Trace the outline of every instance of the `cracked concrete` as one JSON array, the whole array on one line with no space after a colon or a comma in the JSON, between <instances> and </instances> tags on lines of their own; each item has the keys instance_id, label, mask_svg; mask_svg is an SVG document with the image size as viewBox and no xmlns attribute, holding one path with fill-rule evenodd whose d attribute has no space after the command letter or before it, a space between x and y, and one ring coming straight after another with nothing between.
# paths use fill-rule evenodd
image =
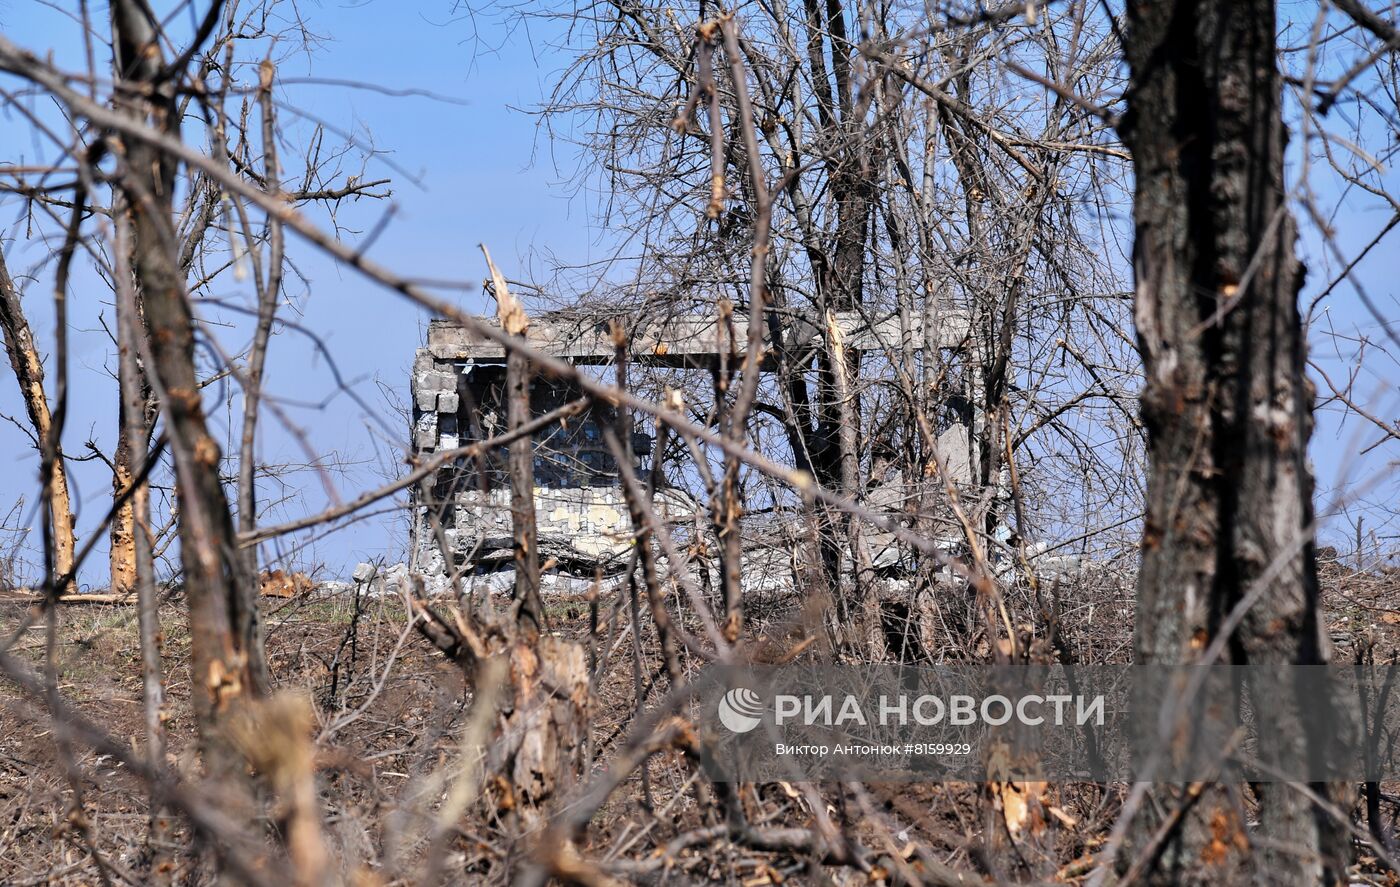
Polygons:
<instances>
[{"instance_id":1,"label":"cracked concrete","mask_svg":"<svg viewBox=\"0 0 1400 887\"><path fill-rule=\"evenodd\" d=\"M541 561L553 560L560 571L584 577L625 568L632 537L631 521L611 454L603 444L599 421L612 424L612 406L603 405L535 435L536 521ZM446 590L449 563L474 575L508 568L512 559L512 521L504 447L480 460L462 460L444 466L431 481L413 492L411 569L426 576L430 592ZM413 448L422 457L504 432L505 349L450 321L431 322L427 342L415 355L411 385ZM720 332L714 317L682 316L640 325L629 341L630 358L635 364L674 367L704 367L717 363L716 342L735 342ZM580 365L606 365L616 359L607 318L558 312L533 319L527 335L532 346ZM897 317L871 323L852 313L834 317L847 348L870 350L900 341ZM538 415L580 397L581 391L563 380L537 376L531 383L532 410ZM939 436L945 467L956 480L971 474L968 431L956 425ZM661 490L655 500L664 521L694 522L698 505L679 490ZM821 329L803 320L787 332L788 354L811 353L821 342ZM965 333L966 324L950 323L941 332L942 347L953 348ZM887 490L892 513L899 511L900 490ZM873 533L877 551L892 540ZM650 440L643 435L633 445L644 453ZM769 348L764 355L764 370L776 363ZM735 316L735 329L743 329L747 318Z\"/></svg>"}]
</instances>

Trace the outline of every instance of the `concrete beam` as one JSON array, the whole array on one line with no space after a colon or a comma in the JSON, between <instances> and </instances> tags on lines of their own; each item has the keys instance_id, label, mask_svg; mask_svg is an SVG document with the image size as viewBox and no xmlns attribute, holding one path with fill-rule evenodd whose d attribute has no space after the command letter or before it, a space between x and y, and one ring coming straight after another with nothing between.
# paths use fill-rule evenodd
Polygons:
<instances>
[{"instance_id":1,"label":"concrete beam","mask_svg":"<svg viewBox=\"0 0 1400 887\"><path fill-rule=\"evenodd\" d=\"M630 359L637 364L674 367L708 366L718 361L721 341L736 357L744 352L748 318L737 312L732 320L736 341L720 331L716 317L685 315L641 322L628 330L631 337ZM613 362L615 352L606 319L585 318L558 312L533 318L526 337L532 347L579 365L601 365ZM436 360L465 360L504 361L505 347L479 336L454 321L434 319L429 326L427 350ZM870 323L858 312L839 312L835 323L847 348L863 352L899 347L901 338L898 316L878 316ZM785 318L784 343L799 360L809 356L822 342L822 331L813 317ZM965 314L950 311L938 319L938 347L954 349L961 347L969 329ZM922 319L916 316L911 329L916 343L923 344ZM765 334L765 368L776 365L771 343ZM482 322L497 326L496 318L482 317Z\"/></svg>"}]
</instances>

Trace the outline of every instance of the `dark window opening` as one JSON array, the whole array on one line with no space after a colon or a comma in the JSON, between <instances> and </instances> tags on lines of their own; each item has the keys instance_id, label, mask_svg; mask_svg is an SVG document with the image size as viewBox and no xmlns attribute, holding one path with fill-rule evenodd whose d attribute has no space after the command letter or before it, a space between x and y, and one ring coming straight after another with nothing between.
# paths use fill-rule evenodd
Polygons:
<instances>
[{"instance_id":1,"label":"dark window opening","mask_svg":"<svg viewBox=\"0 0 1400 887\"><path fill-rule=\"evenodd\" d=\"M534 436L534 469L536 486L547 488L606 488L620 485L617 463L604 441L599 422L612 423L615 410L604 405L542 430ZM462 445L493 437L506 432L505 366L496 364L458 366L459 412L454 416L442 416L443 429L457 432ZM492 489L509 485L507 447L496 447L479 459L462 459L454 467L458 490L480 488L480 471L485 470L487 483ZM531 411L533 416L541 416L581 397L579 386L563 380L536 378L531 383ZM638 458L637 471L643 474L653 446L650 434L633 433L631 443Z\"/></svg>"}]
</instances>

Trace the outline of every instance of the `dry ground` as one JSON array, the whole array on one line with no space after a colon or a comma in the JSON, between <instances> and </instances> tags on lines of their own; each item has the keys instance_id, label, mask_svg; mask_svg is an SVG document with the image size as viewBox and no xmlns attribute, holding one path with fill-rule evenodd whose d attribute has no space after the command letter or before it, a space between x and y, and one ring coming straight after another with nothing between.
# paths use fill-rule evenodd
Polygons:
<instances>
[{"instance_id":1,"label":"dry ground","mask_svg":"<svg viewBox=\"0 0 1400 887\"><path fill-rule=\"evenodd\" d=\"M314 701L318 727L317 763L327 834L335 860L348 883L412 882L425 853L428 831L444 782L463 757L459 737L472 700L460 672L406 626L405 604L395 597L312 596L266 601L269 664L281 688L300 690ZM886 858L871 871L817 864L794 853L757 853L718 839L698 840L719 823L698 782L680 758L663 755L616 793L595 819L582 851L628 881L676 883L876 883L896 880L894 853L925 877L944 863L968 871L1015 876L1014 864L1000 863L981 787L960 784L822 787L830 815ZM116 881L143 883L148 864L148 808L144 787L110 759L76 747L77 783L65 776L52 728L41 706L0 684L0 884L99 884L87 840L108 863ZM69 605L60 610L57 656L60 691L97 725L137 747L144 745L135 608L117 605ZM1385 662L1400 648L1400 577L1384 571L1358 575L1332 562L1325 569L1336 659L1349 662L1364 648ZM589 605L581 599L550 602L553 629L592 646L606 662L593 699L591 757L603 761L621 740L635 710L632 640L623 632L603 627L591 634ZM1048 849L1058 863L1057 881L1079 880L1110 828L1122 797L1119 786L1053 785L1047 800L1065 816ZM161 607L168 695L169 765L193 775L193 724L188 704L188 643L178 591ZM503 883L510 851L492 815L477 807L458 825L444 869L459 883ZM810 826L814 794L787 784L745 786L742 803L757 821L790 826ZM1080 656L1122 649L1129 628L1116 621L1112 627L1086 623L1070 626ZM182 822L172 815L169 842L175 883L204 880L199 861L180 850L189 846ZM13 649L38 664L45 653L43 622L22 633ZM0 632L9 637L29 609L28 603L0 602ZM1400 804L1400 789L1386 786L1386 826ZM781 601L755 621L782 624ZM1372 883L1396 883L1392 875L1357 874ZM82 792L82 814L76 813L74 785ZM1084 604L1064 587L1066 601Z\"/></svg>"}]
</instances>

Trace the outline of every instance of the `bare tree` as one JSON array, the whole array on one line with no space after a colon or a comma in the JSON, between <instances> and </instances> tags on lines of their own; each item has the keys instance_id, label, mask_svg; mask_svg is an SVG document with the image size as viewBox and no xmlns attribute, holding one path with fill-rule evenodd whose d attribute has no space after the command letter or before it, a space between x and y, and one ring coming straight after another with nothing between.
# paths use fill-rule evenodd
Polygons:
<instances>
[{"instance_id":1,"label":"bare tree","mask_svg":"<svg viewBox=\"0 0 1400 887\"><path fill-rule=\"evenodd\" d=\"M1373 841L1362 867L1391 865L1382 786L1368 787L1365 831L1336 785L1233 785L1230 776L1178 786L1053 784L988 767L985 781L909 788L872 782L727 783L706 766L718 742L706 717L684 713L691 680L711 665L817 663L1327 662L1307 446L1312 421L1294 223L1285 177L1287 95L1307 105L1304 130L1350 99L1353 59L1323 84L1311 70L1332 21L1369 66L1388 56L1396 36L1387 18L1351 0L1323 8L1306 43L1281 50L1273 0L1133 2L1121 19L1105 3L1075 2L702 4L697 16L647 1L505 8L566 21L568 64L541 117L573 124L622 246L606 273L557 266L548 280L516 282L486 257L495 321L368 257L379 228L362 238L332 210L327 228L302 207L378 195L379 180L325 181L318 121L285 94L283 41L308 29L294 3L113 1L107 28L78 3L89 66L73 72L0 36L0 102L23 115L40 95L63 127L25 116L58 157L42 167L0 167L0 192L16 195L51 250L59 321L48 402L63 403L68 266L82 256L114 297L119 428L110 508L63 568L50 542L45 597L20 601L0 640L5 712L37 727L0 736L0 850L21 847L32 864L0 867L6 880L357 883L817 882L842 877L913 884L1123 881L1332 883L1351 874L1347 833ZM431 337L400 474L279 523L258 444L278 422L320 463L288 417L268 368L281 334L301 335L334 360L318 331L301 328L287 288L304 253L329 258L491 352L489 409L469 397L476 356ZM259 600L259 569L269 550L405 504L445 575L424 576L418 562L270 604ZM552 441L587 427L622 553L556 596L546 508ZM81 618L55 594L110 529L113 588L136 591L137 609ZM477 508L495 507L507 584L462 544ZM713 341L685 356L643 336L677 317L711 323ZM40 483L51 493L63 467L60 407L41 441ZM140 695L142 749L103 718ZM1374 167L1357 172L1329 157L1348 184L1390 201ZM1302 699L1285 696L1260 722L1294 731ZM1335 403L1362 414L1356 380L1325 377ZM539 333L571 320L593 352ZM86 676L111 661L118 673L103 696ZM650 466L633 431L649 421L657 434ZM1371 428L1400 440L1384 411L1365 413ZM242 304L210 285L231 268ZM32 378L42 364L27 331L21 355ZM294 140L293 118L313 120L311 145ZM115 62L110 77L96 63L108 39ZM1308 68L1285 78L1279 52ZM21 777L47 785L10 794ZM455 497L468 478L482 498Z\"/></svg>"},{"instance_id":2,"label":"bare tree","mask_svg":"<svg viewBox=\"0 0 1400 887\"><path fill-rule=\"evenodd\" d=\"M1276 59L1278 25L1273 1L1130 3L1125 53L1133 71L1123 129L1136 169L1134 265L1137 279L1135 319L1146 379L1142 400L1149 445L1150 469L1138 592L1135 655L1138 663L1190 662L1224 645L1228 662L1318 664L1328 661L1328 640L1319 608L1311 477L1306 450L1312 427L1313 390L1305 374L1305 343L1297 301L1305 272L1294 253L1295 230L1284 181L1285 130L1282 119L1282 81ZM1263 797L1262 833L1272 841L1253 854L1203 854L1225 821L1227 833L1243 828L1242 814L1228 792L1211 792L1168 842L1153 870L1153 881L1217 883L1250 868L1281 884L1337 883L1343 880L1349 843L1340 829L1304 795L1280 786ZM1249 607L1233 636L1232 610ZM1167 804L1189 803L1183 791Z\"/></svg>"},{"instance_id":3,"label":"bare tree","mask_svg":"<svg viewBox=\"0 0 1400 887\"><path fill-rule=\"evenodd\" d=\"M131 212L133 271L143 294L142 313L151 356L151 369L172 444L179 496L181 547L186 592L191 606L192 670L198 690L195 697L207 765L216 778L239 784L242 761L221 724L243 698L265 692L263 663L254 663L256 587L237 552L234 525L219 475L220 448L207 428L194 361L194 323L178 257L172 204L176 165L170 157L145 142L127 144L119 183ZM126 81L143 85L145 97L123 111L173 138L178 136L178 119L167 88L170 78L153 21L141 3L118 2L112 8L118 70Z\"/></svg>"},{"instance_id":4,"label":"bare tree","mask_svg":"<svg viewBox=\"0 0 1400 887\"><path fill-rule=\"evenodd\" d=\"M831 490L887 508L931 538L958 539L988 576L965 601L935 603L932 588L942 563L927 558L908 597L881 592L875 559L891 557L877 534L824 507L814 508L806 561L820 570L800 583L833 601L827 631L836 646L854 656L938 658L971 649L998 650L1012 612L1035 623L1042 602L997 603L1023 589L990 582L994 562L1010 562L1023 542L1028 553L1047 524L1095 522L1105 507L1050 514L1045 503L1088 499L1136 517L1137 432L1130 417L1133 366L1122 285L1091 245L1108 234L1096 209L1113 203L1126 156L1111 131L1114 45L1111 29L1084 3L1042 13L1034 28L1009 26L1039 8L1011 5L934 28L904 8L808 4L750 7L681 33L662 6L623 3L594 6L584 13L526 10L525 15L568 15L576 26L578 58L543 110L547 119L586 111L596 122L582 146L597 162L609 217L642 244L632 283L594 282L561 272L550 296L565 303L625 302L647 317L694 310L759 319L772 347L772 375L760 382L735 358L708 387L682 374L662 382L685 390L696 416L754 439L785 443L784 459ZM842 311L899 324L875 352L845 347L825 319ZM721 480L744 505L788 513L793 499L728 464ZM722 579L732 586L737 534L714 520ZM1044 68L1051 85L1074 79L1046 102L1025 92L1025 71ZM1058 496L1012 496L1008 460L1020 463L1019 484L1029 491L1057 486ZM815 353L796 348L803 322L816 320L823 334ZM930 627L941 622L959 638L938 640ZM887 646L882 625L924 626L897 630ZM945 435L952 424L974 433Z\"/></svg>"},{"instance_id":5,"label":"bare tree","mask_svg":"<svg viewBox=\"0 0 1400 887\"><path fill-rule=\"evenodd\" d=\"M45 510L49 516L46 530L52 537L54 575L71 577L74 567L75 540L73 515L61 445L53 436L54 424L44 383L44 369L18 292L0 250L0 329L3 333L6 350L33 428L37 447L41 452L48 471L45 493Z\"/></svg>"}]
</instances>

